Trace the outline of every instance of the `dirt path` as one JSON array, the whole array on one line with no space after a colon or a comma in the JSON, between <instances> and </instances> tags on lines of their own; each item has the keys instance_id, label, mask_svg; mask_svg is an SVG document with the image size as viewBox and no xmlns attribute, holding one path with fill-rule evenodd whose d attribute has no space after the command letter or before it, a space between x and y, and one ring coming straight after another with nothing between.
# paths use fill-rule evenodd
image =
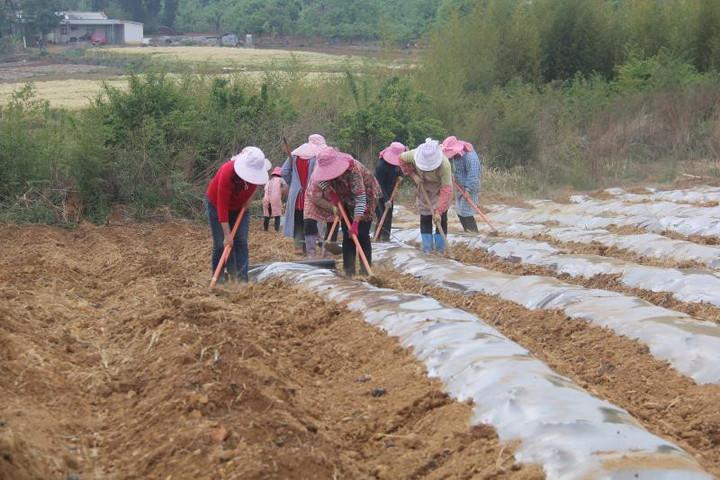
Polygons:
<instances>
[{"instance_id":1,"label":"dirt path","mask_svg":"<svg viewBox=\"0 0 720 480\"><path fill-rule=\"evenodd\" d=\"M607 400L625 409L642 423L645 428L672 441L696 456L704 468L715 475L720 475L720 385L700 386L651 356L646 347L630 339L618 336L609 331L579 320L573 320L558 311L535 311L526 309L514 303L485 295L464 295L439 288L430 287L420 281L392 270L376 266L374 272L379 278L382 286L411 292L428 294L446 304L475 313L510 338L526 348L560 374L567 376L596 396Z\"/></svg>"},{"instance_id":2,"label":"dirt path","mask_svg":"<svg viewBox=\"0 0 720 480\"><path fill-rule=\"evenodd\" d=\"M0 260L0 478L65 478L74 471L82 478L495 478L543 478L538 468L512 466L512 448L502 448L492 428L469 429L470 406L451 401L412 356L394 341L344 309L280 283L241 286L208 294L207 231L184 223L101 228L83 225L75 231L44 227L0 227L0 241L4 246ZM252 262L292 257L290 245L273 234L261 234L254 224L251 245Z\"/></svg>"}]
</instances>

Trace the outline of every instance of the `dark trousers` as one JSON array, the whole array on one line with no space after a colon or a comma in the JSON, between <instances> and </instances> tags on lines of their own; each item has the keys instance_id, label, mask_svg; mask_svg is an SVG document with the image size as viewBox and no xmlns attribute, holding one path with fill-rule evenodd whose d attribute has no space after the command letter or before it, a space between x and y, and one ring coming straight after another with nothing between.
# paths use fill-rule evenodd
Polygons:
<instances>
[{"instance_id":1,"label":"dark trousers","mask_svg":"<svg viewBox=\"0 0 720 480\"><path fill-rule=\"evenodd\" d=\"M294 236L294 241L296 248L302 248L305 253L304 223L304 211L302 210L295 209L294 216L294 224L293 228Z\"/></svg>"},{"instance_id":2,"label":"dark trousers","mask_svg":"<svg viewBox=\"0 0 720 480\"><path fill-rule=\"evenodd\" d=\"M388 212L384 222L381 228L379 240L383 241L389 241L392 225L392 221L394 205L390 202ZM386 204L384 197L379 199L378 204L376 211L377 221L379 223L385 210ZM377 225L375 228L377 229Z\"/></svg>"},{"instance_id":3,"label":"dark trousers","mask_svg":"<svg viewBox=\"0 0 720 480\"><path fill-rule=\"evenodd\" d=\"M278 215L273 215L272 207L268 205L268 210L269 216L265 216L263 222L263 227L264 231L268 231L269 227L270 218L274 218L274 227L275 231L279 231L280 223L280 216Z\"/></svg>"},{"instance_id":4,"label":"dark trousers","mask_svg":"<svg viewBox=\"0 0 720 480\"><path fill-rule=\"evenodd\" d=\"M310 235L319 236L319 226L317 220L308 219L304 219L304 235L306 236ZM329 241L337 242L338 234L338 230L337 227ZM326 227L326 234L329 233L331 228L332 228L333 222L327 222ZM321 241L323 241L327 238L322 238Z\"/></svg>"},{"instance_id":5,"label":"dark trousers","mask_svg":"<svg viewBox=\"0 0 720 480\"><path fill-rule=\"evenodd\" d=\"M474 216L466 216L466 217L458 215L458 217L465 232L479 232Z\"/></svg>"},{"instance_id":6,"label":"dark trousers","mask_svg":"<svg viewBox=\"0 0 720 480\"><path fill-rule=\"evenodd\" d=\"M248 281L249 254L248 247L249 223L250 214L246 213L241 222L233 242L233 247L226 264L226 269L229 276L242 281ZM210 202L206 200L206 205L209 223L211 229L213 241L211 266L213 275L214 274L224 250L224 235L220 221L219 221L216 208ZM239 211L231 211L229 214L229 223L231 230L237 218ZM219 283L225 280L225 272L223 271L218 281Z\"/></svg>"},{"instance_id":7,"label":"dark trousers","mask_svg":"<svg viewBox=\"0 0 720 480\"><path fill-rule=\"evenodd\" d=\"M426 233L433 234L433 220L432 215L420 215L420 229L421 233ZM444 232L447 234L447 229L448 221L447 212L444 212L441 216L441 220L440 222ZM436 227L436 233L440 233L437 229Z\"/></svg>"},{"instance_id":8,"label":"dark trousers","mask_svg":"<svg viewBox=\"0 0 720 480\"><path fill-rule=\"evenodd\" d=\"M344 271L347 276L354 276L356 272L356 259L357 253L355 244L352 239L349 226L343 221L341 221L343 233L342 247ZM369 264L372 265L372 249L370 235L371 221L361 221L359 224L359 230L358 239L361 247L367 258ZM362 271L365 275L367 273L363 264Z\"/></svg>"}]
</instances>

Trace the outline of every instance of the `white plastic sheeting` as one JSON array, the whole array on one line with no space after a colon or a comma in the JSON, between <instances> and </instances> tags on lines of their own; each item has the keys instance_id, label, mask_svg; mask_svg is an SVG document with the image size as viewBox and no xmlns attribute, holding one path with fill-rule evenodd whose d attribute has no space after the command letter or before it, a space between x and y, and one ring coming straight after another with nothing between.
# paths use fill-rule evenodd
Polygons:
<instances>
[{"instance_id":1,"label":"white plastic sheeting","mask_svg":"<svg viewBox=\"0 0 720 480\"><path fill-rule=\"evenodd\" d=\"M708 303L720 307L720 277L710 272L685 271L672 268L653 267L640 265L613 258L591 255L564 254L546 242L474 235L461 235L451 234L447 236L450 245L464 245L470 248L482 250L507 260L519 261L525 264L543 266L561 274L567 274L573 277L589 278L601 274L618 274L620 282L626 286L658 292L671 293L677 300L693 303ZM394 231L395 239L404 242L420 241L419 229Z\"/></svg>"},{"instance_id":2,"label":"white plastic sheeting","mask_svg":"<svg viewBox=\"0 0 720 480\"><path fill-rule=\"evenodd\" d=\"M389 263L396 269L416 277L429 284L462 292L474 292L497 296L530 309L559 309L572 318L585 320L647 345L650 352L655 358L669 362L673 368L701 384L720 383L720 325L706 321L697 320L683 313L656 306L639 298L599 289L590 289L565 283L551 277L510 275L475 266L471 266L437 256L422 255L415 249L402 245L376 244L373 253L375 261Z\"/></svg>"},{"instance_id":3,"label":"white plastic sheeting","mask_svg":"<svg viewBox=\"0 0 720 480\"><path fill-rule=\"evenodd\" d=\"M549 479L674 479L683 480L710 479L691 457L674 445L644 430L626 411L590 395L531 356L529 352L511 341L473 315L458 309L447 308L431 298L384 289L337 277L331 272L302 265L277 263L255 273L260 281L274 277L280 277L333 301L346 302L349 308L362 314L365 320L395 336L425 364L430 375L441 379L447 392L459 401L474 400L472 424L488 424L495 428L502 442L519 441L515 459L521 463L533 463L541 465Z\"/></svg>"},{"instance_id":4,"label":"white plastic sheeting","mask_svg":"<svg viewBox=\"0 0 720 480\"><path fill-rule=\"evenodd\" d=\"M623 200L629 202L660 201L666 201L682 203L699 203L720 202L720 188L716 187L703 186L690 189L668 190L660 191L650 188L646 189L648 193L635 194L637 193L629 193L622 189L607 189L604 191Z\"/></svg>"},{"instance_id":5,"label":"white plastic sheeting","mask_svg":"<svg viewBox=\"0 0 720 480\"><path fill-rule=\"evenodd\" d=\"M712 269L720 269L720 246L702 245L686 241L676 240L657 234L620 235L611 233L601 228L589 228L581 224L575 224L571 221L567 227L551 227L532 222L534 217L524 214L530 210L494 205L489 207L496 212L492 215L493 223L501 234L508 236L518 236L529 238L538 235L546 235L560 242L575 242L583 244L597 243L604 246L620 248L642 256L660 259L673 259L681 262L690 261L702 264ZM393 227L417 228L419 220L407 210L396 207L397 211L393 221ZM481 231L489 232L489 228L482 223L477 222ZM454 223L454 217L449 215L449 221ZM529 223L519 223L525 221Z\"/></svg>"},{"instance_id":6,"label":"white plastic sheeting","mask_svg":"<svg viewBox=\"0 0 720 480\"><path fill-rule=\"evenodd\" d=\"M686 235L715 236L720 235L720 207L699 207L668 202L628 204L618 200L604 201L590 199L579 203L569 204L560 204L545 200L528 201L535 208L529 209L511 209L515 214L527 220L517 218L513 221L525 221L540 222L555 221L564 225L578 225L587 228L604 228L610 225L638 227L652 232L670 231ZM503 219L507 215L504 211L499 212Z\"/></svg>"}]
</instances>

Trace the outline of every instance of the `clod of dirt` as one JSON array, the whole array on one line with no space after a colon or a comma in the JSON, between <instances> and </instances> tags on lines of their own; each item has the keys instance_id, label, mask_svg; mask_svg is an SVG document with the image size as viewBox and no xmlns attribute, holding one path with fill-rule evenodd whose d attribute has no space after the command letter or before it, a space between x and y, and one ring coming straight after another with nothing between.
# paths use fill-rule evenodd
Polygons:
<instances>
[{"instance_id":1,"label":"clod of dirt","mask_svg":"<svg viewBox=\"0 0 720 480\"><path fill-rule=\"evenodd\" d=\"M370 391L370 395L373 397L381 397L385 395L387 393L385 389L381 387L377 387L379 388L375 388Z\"/></svg>"},{"instance_id":2,"label":"clod of dirt","mask_svg":"<svg viewBox=\"0 0 720 480\"><path fill-rule=\"evenodd\" d=\"M366 383L370 381L372 379L370 375L364 374L357 378L356 381L358 383Z\"/></svg>"},{"instance_id":3,"label":"clod of dirt","mask_svg":"<svg viewBox=\"0 0 720 480\"><path fill-rule=\"evenodd\" d=\"M229 435L229 431L224 427L220 425L212 434L212 440L217 443L222 443L227 439Z\"/></svg>"}]
</instances>

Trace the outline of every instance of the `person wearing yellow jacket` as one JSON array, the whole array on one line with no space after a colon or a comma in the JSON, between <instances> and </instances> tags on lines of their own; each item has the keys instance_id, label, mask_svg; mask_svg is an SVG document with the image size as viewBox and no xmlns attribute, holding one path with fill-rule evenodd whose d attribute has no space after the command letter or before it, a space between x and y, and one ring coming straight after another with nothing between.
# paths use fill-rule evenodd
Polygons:
<instances>
[{"instance_id":1,"label":"person wearing yellow jacket","mask_svg":"<svg viewBox=\"0 0 720 480\"><path fill-rule=\"evenodd\" d=\"M400 165L404 174L415 179L418 188L417 197L417 208L420 214L420 226L423 252L429 253L434 250L443 253L446 247L443 237L437 228L433 236L433 220L439 217L439 222L446 233L447 231L447 213L452 197L452 172L450 162L445 156L438 141L428 138L425 142L413 150L400 154ZM425 193L430 203L425 203Z\"/></svg>"}]
</instances>

